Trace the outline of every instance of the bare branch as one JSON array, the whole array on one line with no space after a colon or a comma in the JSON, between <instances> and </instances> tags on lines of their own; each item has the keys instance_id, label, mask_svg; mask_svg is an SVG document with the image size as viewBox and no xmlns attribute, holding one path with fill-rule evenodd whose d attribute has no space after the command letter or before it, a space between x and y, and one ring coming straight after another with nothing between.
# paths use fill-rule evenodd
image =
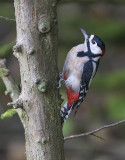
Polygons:
<instances>
[{"instance_id":1,"label":"bare branch","mask_svg":"<svg viewBox=\"0 0 125 160\"><path fill-rule=\"evenodd\" d=\"M98 132L106 128L109 128L114 127L120 124L125 123L125 120L120 120L122 121L119 121L115 123L107 125L105 125L92 131L80 134L69 136L64 138L64 140L73 139L73 138L77 138L90 135L94 135L93 134Z\"/></svg>"},{"instance_id":2,"label":"bare branch","mask_svg":"<svg viewBox=\"0 0 125 160\"><path fill-rule=\"evenodd\" d=\"M20 99L18 99L20 95L20 91L17 85L14 80L11 76L9 71L6 66L6 60L4 59L0 59L0 76L2 79L5 85L6 89L5 94L10 94L10 96L13 101L13 102L9 104L13 104L16 106L14 106L16 111L18 114L22 122L24 121L23 116L23 112L22 108L17 108L17 109L15 108L19 106L20 103L20 105L21 107L21 100L20 102L19 104L19 100ZM17 103L18 101L18 105Z\"/></svg>"},{"instance_id":3,"label":"bare branch","mask_svg":"<svg viewBox=\"0 0 125 160\"><path fill-rule=\"evenodd\" d=\"M13 107L14 109L21 108L22 108L23 104L23 102L21 98L16 99L14 102L7 103L9 104L6 105Z\"/></svg>"},{"instance_id":4,"label":"bare branch","mask_svg":"<svg viewBox=\"0 0 125 160\"><path fill-rule=\"evenodd\" d=\"M12 21L15 22L15 19L7 18L9 17L0 16L0 20L1 19L8 21Z\"/></svg>"},{"instance_id":5,"label":"bare branch","mask_svg":"<svg viewBox=\"0 0 125 160\"><path fill-rule=\"evenodd\" d=\"M6 87L6 93L9 93L11 98L12 98L13 102L14 101L19 97L20 93L20 91L17 85L11 76L8 69L7 70L6 64L6 60L4 59L0 59L0 76L2 79Z\"/></svg>"}]
</instances>

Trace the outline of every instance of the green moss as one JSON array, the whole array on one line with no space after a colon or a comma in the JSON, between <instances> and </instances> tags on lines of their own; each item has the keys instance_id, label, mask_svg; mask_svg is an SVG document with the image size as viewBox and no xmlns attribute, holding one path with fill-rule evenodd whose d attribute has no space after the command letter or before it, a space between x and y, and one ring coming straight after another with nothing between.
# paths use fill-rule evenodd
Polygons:
<instances>
[{"instance_id":1,"label":"green moss","mask_svg":"<svg viewBox=\"0 0 125 160\"><path fill-rule=\"evenodd\" d=\"M17 113L15 109L8 109L6 112L1 115L1 118L2 120L6 118L10 118Z\"/></svg>"},{"instance_id":2,"label":"green moss","mask_svg":"<svg viewBox=\"0 0 125 160\"><path fill-rule=\"evenodd\" d=\"M22 111L18 114L21 119L25 118L24 117L24 112Z\"/></svg>"}]
</instances>

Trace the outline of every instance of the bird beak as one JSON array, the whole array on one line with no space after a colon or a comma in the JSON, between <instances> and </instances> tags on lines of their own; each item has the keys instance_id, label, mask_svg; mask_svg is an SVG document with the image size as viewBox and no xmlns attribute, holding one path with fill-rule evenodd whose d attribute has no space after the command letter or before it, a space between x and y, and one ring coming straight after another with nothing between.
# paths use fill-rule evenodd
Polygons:
<instances>
[{"instance_id":1,"label":"bird beak","mask_svg":"<svg viewBox=\"0 0 125 160\"><path fill-rule=\"evenodd\" d=\"M82 33L83 33L85 40L88 40L89 38L89 34L82 28L80 28Z\"/></svg>"}]
</instances>

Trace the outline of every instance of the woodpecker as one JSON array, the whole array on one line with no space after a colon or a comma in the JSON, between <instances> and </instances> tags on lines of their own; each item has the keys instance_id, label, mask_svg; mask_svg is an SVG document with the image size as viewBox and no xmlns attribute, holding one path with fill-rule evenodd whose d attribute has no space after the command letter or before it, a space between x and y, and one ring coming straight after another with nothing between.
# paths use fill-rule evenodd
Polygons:
<instances>
[{"instance_id":1,"label":"woodpecker","mask_svg":"<svg viewBox=\"0 0 125 160\"><path fill-rule=\"evenodd\" d=\"M64 64L63 71L60 75L59 87L61 87L61 82L64 81L65 83L66 88L67 100L64 105L60 110L61 120L62 125L66 120L73 109L75 109L75 115L80 105L83 101L87 93L93 78L95 75L97 71L99 64L100 59L105 53L105 45L103 41L97 36L88 34L83 28L81 28L81 32L83 33L85 39L83 44L80 44L72 48L69 52L67 56Z\"/></svg>"}]
</instances>

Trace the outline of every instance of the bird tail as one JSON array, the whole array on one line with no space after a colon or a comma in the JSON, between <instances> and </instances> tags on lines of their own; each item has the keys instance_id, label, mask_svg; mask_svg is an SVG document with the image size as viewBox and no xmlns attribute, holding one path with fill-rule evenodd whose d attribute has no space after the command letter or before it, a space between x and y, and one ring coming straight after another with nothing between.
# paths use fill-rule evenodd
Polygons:
<instances>
[{"instance_id":1,"label":"bird tail","mask_svg":"<svg viewBox=\"0 0 125 160\"><path fill-rule=\"evenodd\" d=\"M61 124L63 124L65 122L69 115L72 111L78 102L76 101L74 102L70 108L69 110L68 106L67 101L66 102L63 107L62 107L60 111L61 119Z\"/></svg>"}]
</instances>

